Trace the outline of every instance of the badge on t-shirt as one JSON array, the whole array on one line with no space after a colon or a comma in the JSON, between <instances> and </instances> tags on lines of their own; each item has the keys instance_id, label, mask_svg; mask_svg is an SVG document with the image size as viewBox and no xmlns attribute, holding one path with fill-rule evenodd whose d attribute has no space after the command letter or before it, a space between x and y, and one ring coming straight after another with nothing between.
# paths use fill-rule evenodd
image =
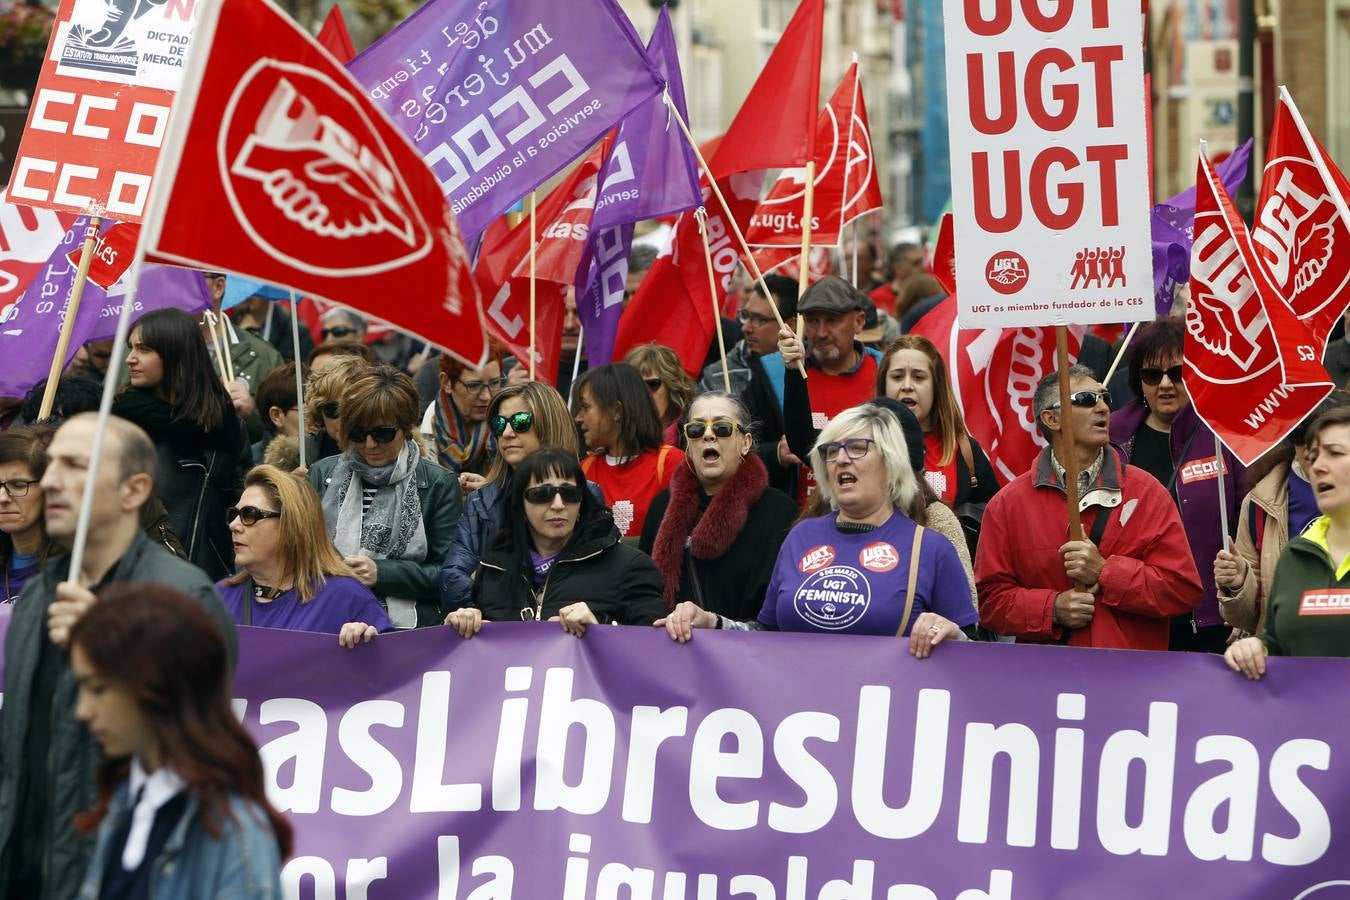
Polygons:
<instances>
[{"instance_id":1,"label":"badge on t-shirt","mask_svg":"<svg viewBox=\"0 0 1350 900\"><path fill-rule=\"evenodd\" d=\"M928 484L940 497L945 496L948 488L948 483L946 473L942 471L932 470L926 469L923 474L924 479Z\"/></svg>"},{"instance_id":2,"label":"badge on t-shirt","mask_svg":"<svg viewBox=\"0 0 1350 900\"><path fill-rule=\"evenodd\" d=\"M865 615L871 600L870 584L862 572L849 566L831 566L813 574L799 587L794 597L794 609L803 620L820 629L834 631L847 629Z\"/></svg>"},{"instance_id":3,"label":"badge on t-shirt","mask_svg":"<svg viewBox=\"0 0 1350 900\"><path fill-rule=\"evenodd\" d=\"M813 573L830 565L834 560L836 555L832 545L819 545L804 555L799 562L799 570L805 574Z\"/></svg>"},{"instance_id":4,"label":"badge on t-shirt","mask_svg":"<svg viewBox=\"0 0 1350 900\"><path fill-rule=\"evenodd\" d=\"M881 541L869 545L862 550L859 555L859 562L866 569L873 572L882 573L893 570L899 562L898 552L891 544Z\"/></svg>"},{"instance_id":5,"label":"badge on t-shirt","mask_svg":"<svg viewBox=\"0 0 1350 900\"><path fill-rule=\"evenodd\" d=\"M1299 615L1350 615L1350 589L1338 589L1324 588L1303 592Z\"/></svg>"},{"instance_id":6,"label":"badge on t-shirt","mask_svg":"<svg viewBox=\"0 0 1350 900\"><path fill-rule=\"evenodd\" d=\"M1181 467L1179 475L1182 484L1189 484L1200 481L1211 480L1218 477L1221 463L1217 457L1210 457L1192 461ZM1227 467L1223 465L1223 472L1226 477L1229 473Z\"/></svg>"}]
</instances>

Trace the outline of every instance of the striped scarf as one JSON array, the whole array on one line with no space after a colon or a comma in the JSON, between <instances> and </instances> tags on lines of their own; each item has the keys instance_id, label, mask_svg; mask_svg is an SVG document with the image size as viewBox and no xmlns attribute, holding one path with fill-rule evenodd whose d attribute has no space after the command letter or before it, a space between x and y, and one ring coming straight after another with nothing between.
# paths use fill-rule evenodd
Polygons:
<instances>
[{"instance_id":1,"label":"striped scarf","mask_svg":"<svg viewBox=\"0 0 1350 900\"><path fill-rule=\"evenodd\" d=\"M438 464L457 474L465 472L483 474L490 461L489 431L485 421L468 426L461 417L448 392L441 390L437 396L434 419L434 436L436 444Z\"/></svg>"}]
</instances>

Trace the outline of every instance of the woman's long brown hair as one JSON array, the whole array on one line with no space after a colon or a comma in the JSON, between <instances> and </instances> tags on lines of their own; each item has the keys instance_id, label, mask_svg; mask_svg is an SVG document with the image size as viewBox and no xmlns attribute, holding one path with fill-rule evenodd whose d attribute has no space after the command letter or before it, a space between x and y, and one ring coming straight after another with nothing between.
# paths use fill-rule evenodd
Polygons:
<instances>
[{"instance_id":1,"label":"woman's long brown hair","mask_svg":"<svg viewBox=\"0 0 1350 900\"><path fill-rule=\"evenodd\" d=\"M225 817L231 815L230 794L235 794L264 811L284 860L291 852L292 828L265 796L263 769L256 745L231 712L226 643L219 626L196 601L169 585L150 582L119 582L99 590L99 601L71 628L70 648L78 648L101 679L132 694L159 742L161 764L169 767L185 782L188 793L198 801L203 827L210 836L220 838ZM94 809L76 815L76 828L85 833L94 830L106 815L113 792L129 772L129 758L105 758L97 773L98 800Z\"/></svg>"}]
</instances>

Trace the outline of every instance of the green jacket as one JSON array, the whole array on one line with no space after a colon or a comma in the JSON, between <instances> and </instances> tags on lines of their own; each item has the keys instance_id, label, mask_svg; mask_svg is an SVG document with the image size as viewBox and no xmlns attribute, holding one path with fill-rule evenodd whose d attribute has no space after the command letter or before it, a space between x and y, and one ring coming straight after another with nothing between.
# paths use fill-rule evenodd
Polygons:
<instances>
[{"instance_id":1,"label":"green jacket","mask_svg":"<svg viewBox=\"0 0 1350 900\"><path fill-rule=\"evenodd\" d=\"M75 813L93 808L97 793L94 776L102 754L86 726L74 718L77 690L64 650L51 646L50 651L60 655L60 672L50 704L50 731L44 783L26 786L43 794L47 832L42 844L45 879L42 896L30 900L63 900L76 897L93 851L93 836L84 837L74 830L72 819ZM4 702L0 715L0 894L9 885L22 815L20 781L29 771L24 756L32 715L34 682L43 646L47 644L47 611L58 583L67 577L70 557L64 555L48 561L15 602L11 623L5 639ZM209 579L200 570L152 543L140 532L104 582L152 581L172 585L198 601L223 628L231 669L237 657L237 638L233 620L221 603Z\"/></svg>"},{"instance_id":2,"label":"green jacket","mask_svg":"<svg viewBox=\"0 0 1350 900\"><path fill-rule=\"evenodd\" d=\"M245 329L235 328L233 332L239 341L230 343L230 358L236 377L244 379L248 384L249 390L255 397L260 382L273 369L284 364L283 358L271 344ZM267 433L261 411L256 409L245 419L251 443L261 440Z\"/></svg>"},{"instance_id":3,"label":"green jacket","mask_svg":"<svg viewBox=\"0 0 1350 900\"><path fill-rule=\"evenodd\" d=\"M1323 657L1350 657L1350 604L1350 586L1350 572L1340 581L1336 578L1334 565L1325 550L1305 537L1296 537L1288 543L1280 554L1271 588L1264 633L1261 637L1271 655Z\"/></svg>"},{"instance_id":4,"label":"green jacket","mask_svg":"<svg viewBox=\"0 0 1350 900\"><path fill-rule=\"evenodd\" d=\"M419 458L416 473L427 543L427 552L424 560L376 559L377 580L372 590L381 597L391 596L416 600L418 609L418 627L441 624L439 581L440 569L448 554L456 532L462 505L461 494L457 479L447 470L424 458ZM331 474L341 456L332 456L311 464L308 473L308 481L322 497L331 485Z\"/></svg>"}]
</instances>

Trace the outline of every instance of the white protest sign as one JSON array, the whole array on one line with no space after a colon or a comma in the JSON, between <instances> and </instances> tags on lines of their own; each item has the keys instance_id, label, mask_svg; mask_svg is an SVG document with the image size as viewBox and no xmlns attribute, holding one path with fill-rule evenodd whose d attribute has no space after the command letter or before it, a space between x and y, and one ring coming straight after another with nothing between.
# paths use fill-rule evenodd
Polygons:
<instances>
[{"instance_id":1,"label":"white protest sign","mask_svg":"<svg viewBox=\"0 0 1350 900\"><path fill-rule=\"evenodd\" d=\"M944 0L952 192L961 328L1126 322L1153 318L1148 151L1143 74L1142 19L1137 5L1113 0Z\"/></svg>"}]
</instances>

